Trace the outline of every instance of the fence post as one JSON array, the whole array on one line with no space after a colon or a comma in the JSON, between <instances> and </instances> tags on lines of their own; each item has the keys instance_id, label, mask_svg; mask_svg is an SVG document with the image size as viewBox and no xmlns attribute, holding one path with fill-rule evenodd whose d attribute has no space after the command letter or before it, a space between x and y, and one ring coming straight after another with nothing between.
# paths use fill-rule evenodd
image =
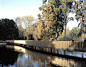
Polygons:
<instances>
[{"instance_id":1,"label":"fence post","mask_svg":"<svg viewBox=\"0 0 86 67\"><path fill-rule=\"evenodd\" d=\"M83 54L84 54L82 51L82 57L83 59Z\"/></svg>"},{"instance_id":2,"label":"fence post","mask_svg":"<svg viewBox=\"0 0 86 67\"><path fill-rule=\"evenodd\" d=\"M65 50L63 50L64 52L64 56L65 54Z\"/></svg>"}]
</instances>

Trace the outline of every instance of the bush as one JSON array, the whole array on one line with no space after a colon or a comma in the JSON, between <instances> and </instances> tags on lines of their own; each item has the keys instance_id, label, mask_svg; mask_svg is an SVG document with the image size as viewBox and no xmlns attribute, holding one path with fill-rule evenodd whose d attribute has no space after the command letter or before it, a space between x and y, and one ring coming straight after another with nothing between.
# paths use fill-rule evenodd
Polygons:
<instances>
[{"instance_id":1,"label":"bush","mask_svg":"<svg viewBox=\"0 0 86 67\"><path fill-rule=\"evenodd\" d=\"M84 34L82 34L82 37L81 35L79 39L83 41L84 41L84 40L86 37L86 33Z\"/></svg>"},{"instance_id":2,"label":"bush","mask_svg":"<svg viewBox=\"0 0 86 67\"><path fill-rule=\"evenodd\" d=\"M70 41L72 38L68 36L64 36L66 37L59 37L58 36L57 41Z\"/></svg>"}]
</instances>

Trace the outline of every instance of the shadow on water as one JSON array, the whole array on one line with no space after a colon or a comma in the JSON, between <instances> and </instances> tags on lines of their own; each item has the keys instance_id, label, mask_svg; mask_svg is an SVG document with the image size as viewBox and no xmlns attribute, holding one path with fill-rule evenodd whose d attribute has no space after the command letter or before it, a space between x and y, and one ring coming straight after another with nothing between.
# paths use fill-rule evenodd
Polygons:
<instances>
[{"instance_id":1,"label":"shadow on water","mask_svg":"<svg viewBox=\"0 0 86 67\"><path fill-rule=\"evenodd\" d=\"M30 57L31 55L32 60L36 60L40 63L44 62L46 65L46 67L48 67L48 66L51 67L53 67L51 65L55 65L59 67L59 66L64 67L70 67L74 66L75 67L75 66L80 67L86 67L86 62L72 59L64 58L56 56L48 55L40 53L30 51L26 51L26 52ZM41 63L40 65L39 63L40 66L38 67L42 67ZM49 65L50 65L50 66L49 66Z\"/></svg>"},{"instance_id":2,"label":"shadow on water","mask_svg":"<svg viewBox=\"0 0 86 67\"><path fill-rule=\"evenodd\" d=\"M21 66L28 67L86 67L86 62L82 61L81 62L78 58L78 60L65 58L51 55L41 53L32 51L25 49L26 50L23 49L25 48L21 48L19 46L14 46L16 47L15 49L15 51L17 47L18 49L16 50L19 51L21 49L21 51L23 52L22 50L24 50L24 51L25 52L23 53L19 52L21 53L18 54L17 65L17 67L23 67Z\"/></svg>"},{"instance_id":3,"label":"shadow on water","mask_svg":"<svg viewBox=\"0 0 86 67\"><path fill-rule=\"evenodd\" d=\"M8 50L8 48L4 46L0 46L0 64L1 66L0 67L2 67L12 65L17 61L18 54L19 52L12 51L15 49L9 48Z\"/></svg>"},{"instance_id":4,"label":"shadow on water","mask_svg":"<svg viewBox=\"0 0 86 67\"><path fill-rule=\"evenodd\" d=\"M22 52L19 52L16 63L17 63L17 67L23 67L21 66L26 67L61 67L59 66L64 67L86 67L86 61L84 61L77 59L69 59L72 57L68 58L67 56L65 57L63 57L59 55L60 56L56 55L53 55L40 53L38 52L32 51L25 49L22 47L22 48L18 46L12 46L16 48L13 49L9 51L17 50L15 51L20 51L21 49ZM25 53L22 53L23 51ZM0 50L1 52L1 48Z\"/></svg>"}]
</instances>

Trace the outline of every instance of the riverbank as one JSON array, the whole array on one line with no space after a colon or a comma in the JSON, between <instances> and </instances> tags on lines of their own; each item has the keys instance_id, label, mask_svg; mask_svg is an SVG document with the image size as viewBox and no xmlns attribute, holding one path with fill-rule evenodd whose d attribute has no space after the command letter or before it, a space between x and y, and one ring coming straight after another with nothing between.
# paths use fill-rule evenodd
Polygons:
<instances>
[{"instance_id":1,"label":"riverbank","mask_svg":"<svg viewBox=\"0 0 86 67\"><path fill-rule=\"evenodd\" d=\"M6 41L0 40L0 43L6 43Z\"/></svg>"},{"instance_id":2,"label":"riverbank","mask_svg":"<svg viewBox=\"0 0 86 67\"><path fill-rule=\"evenodd\" d=\"M0 45L6 45L6 42L2 40L0 40Z\"/></svg>"}]
</instances>

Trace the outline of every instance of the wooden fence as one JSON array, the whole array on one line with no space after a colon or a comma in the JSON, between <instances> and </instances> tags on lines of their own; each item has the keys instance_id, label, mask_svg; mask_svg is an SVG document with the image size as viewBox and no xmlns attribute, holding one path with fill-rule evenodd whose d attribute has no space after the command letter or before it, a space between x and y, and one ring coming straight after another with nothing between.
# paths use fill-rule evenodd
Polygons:
<instances>
[{"instance_id":1,"label":"wooden fence","mask_svg":"<svg viewBox=\"0 0 86 67\"><path fill-rule=\"evenodd\" d=\"M62 49L68 49L81 48L85 48L86 46L85 45L86 43L82 42L76 41L74 43L71 41L41 41L27 40L6 40L6 42L14 43L23 44L29 46L34 46L38 47L36 46L41 47L45 47L58 48L62 48L60 49L64 48ZM70 45L71 43L71 47Z\"/></svg>"}]
</instances>

